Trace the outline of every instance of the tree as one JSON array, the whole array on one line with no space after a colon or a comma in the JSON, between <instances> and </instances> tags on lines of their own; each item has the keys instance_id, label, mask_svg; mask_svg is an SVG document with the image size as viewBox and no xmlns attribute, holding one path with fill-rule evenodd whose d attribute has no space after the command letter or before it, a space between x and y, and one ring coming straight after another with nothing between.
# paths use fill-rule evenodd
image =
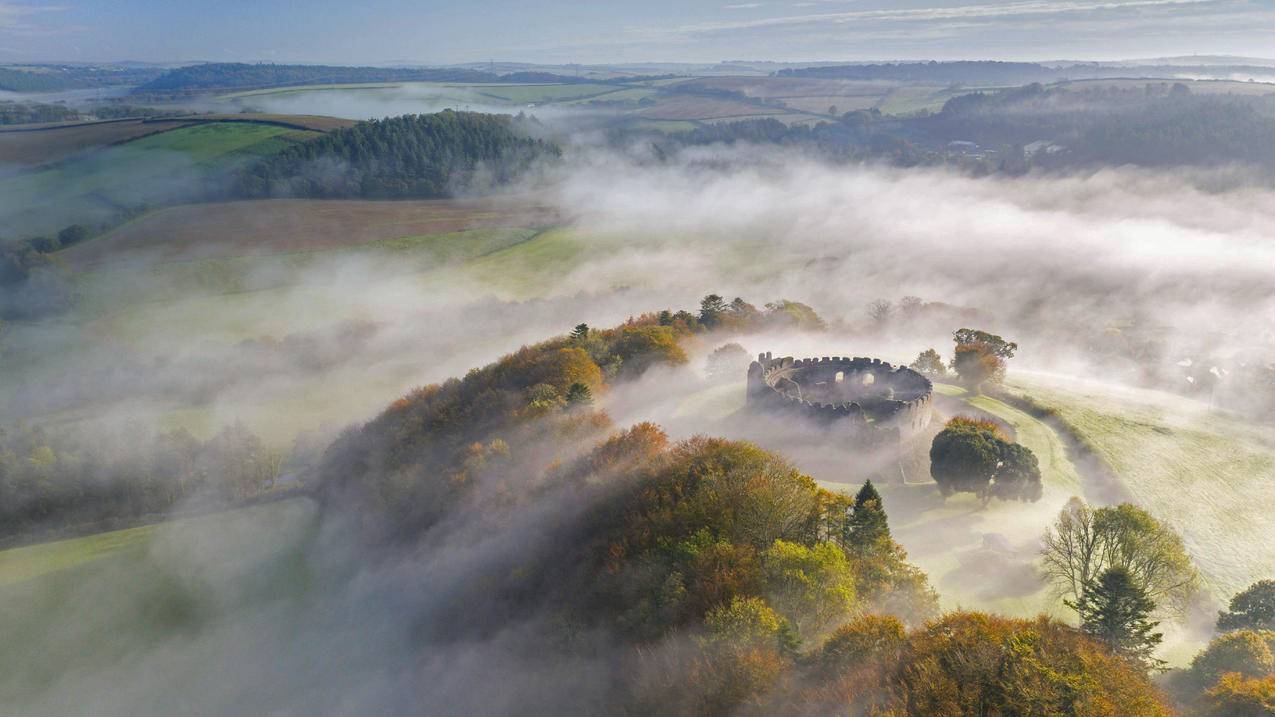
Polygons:
<instances>
[{"instance_id":1,"label":"tree","mask_svg":"<svg viewBox=\"0 0 1275 717\"><path fill-rule=\"evenodd\" d=\"M1238 630L1221 635L1213 639L1205 649L1195 656L1191 663L1190 676L1199 688L1204 689L1215 684L1224 674L1237 673L1246 678L1261 677L1275 673L1275 632L1268 631Z\"/></svg>"},{"instance_id":2,"label":"tree","mask_svg":"<svg viewBox=\"0 0 1275 717\"><path fill-rule=\"evenodd\" d=\"M722 314L727 310L727 305L724 299L720 295L714 294L710 294L701 299L699 319L701 323L710 328L715 327L718 323Z\"/></svg>"},{"instance_id":3,"label":"tree","mask_svg":"<svg viewBox=\"0 0 1275 717\"><path fill-rule=\"evenodd\" d=\"M1037 501L1043 494L1038 463L1030 449L1010 442L994 423L957 416L934 438L930 451L931 474L945 497L960 491L975 493L986 503L994 497L1006 500Z\"/></svg>"},{"instance_id":4,"label":"tree","mask_svg":"<svg viewBox=\"0 0 1275 717\"><path fill-rule=\"evenodd\" d=\"M707 375L713 380L738 380L743 378L751 360L751 356L740 344L732 342L721 346L715 350L707 357L705 367Z\"/></svg>"},{"instance_id":5,"label":"tree","mask_svg":"<svg viewBox=\"0 0 1275 717\"><path fill-rule=\"evenodd\" d=\"M777 540L762 554L762 567L764 588L771 603L796 629L799 636L810 637L820 632L831 622L849 613L855 603L855 575L845 553L833 543L823 542L810 547L794 542Z\"/></svg>"},{"instance_id":6,"label":"tree","mask_svg":"<svg viewBox=\"0 0 1275 717\"><path fill-rule=\"evenodd\" d=\"M568 405L589 405L593 402L592 392L586 384L579 382L573 382L569 388L565 398Z\"/></svg>"},{"instance_id":7,"label":"tree","mask_svg":"<svg viewBox=\"0 0 1275 717\"><path fill-rule=\"evenodd\" d=\"M862 552L873 547L883 540L892 540L888 525L888 519L883 507L882 498L869 479L864 484L855 496L845 528L845 540L849 549L853 552Z\"/></svg>"},{"instance_id":8,"label":"tree","mask_svg":"<svg viewBox=\"0 0 1275 717\"><path fill-rule=\"evenodd\" d=\"M953 333L953 338L956 345L952 366L965 384L977 392L985 382L992 381L997 382L1004 378L1005 361L1013 356L1018 347L1016 343L1008 341L999 336L979 330L963 328Z\"/></svg>"},{"instance_id":9,"label":"tree","mask_svg":"<svg viewBox=\"0 0 1275 717\"><path fill-rule=\"evenodd\" d=\"M575 341L582 341L588 338L590 331L589 326L585 323L580 323L574 327L570 335L571 339Z\"/></svg>"},{"instance_id":10,"label":"tree","mask_svg":"<svg viewBox=\"0 0 1275 717\"><path fill-rule=\"evenodd\" d=\"M62 229L58 234L58 239L61 246L66 247L72 246L81 242L88 238L89 232L85 226L78 224L73 224Z\"/></svg>"},{"instance_id":11,"label":"tree","mask_svg":"<svg viewBox=\"0 0 1275 717\"><path fill-rule=\"evenodd\" d=\"M766 312L765 319L767 324L779 328L788 328L812 331L820 331L826 329L826 322L809 306L803 303L786 300L765 303Z\"/></svg>"},{"instance_id":12,"label":"tree","mask_svg":"<svg viewBox=\"0 0 1275 717\"><path fill-rule=\"evenodd\" d=\"M827 669L840 669L859 666L871 660L895 660L907 639L903 624L895 617L883 615L866 614L837 629L825 642L818 653L818 666Z\"/></svg>"},{"instance_id":13,"label":"tree","mask_svg":"<svg viewBox=\"0 0 1275 717\"><path fill-rule=\"evenodd\" d=\"M981 391L983 384L997 379L1003 375L1004 365L1003 361L978 344L957 345L951 366L965 385L975 392Z\"/></svg>"},{"instance_id":14,"label":"tree","mask_svg":"<svg viewBox=\"0 0 1275 717\"><path fill-rule=\"evenodd\" d=\"M953 337L957 346L970 345L983 345L990 353L998 358L1005 359L1013 358L1014 354L1018 347L1016 343L1008 341L998 335L991 334L983 331L966 328L955 331Z\"/></svg>"},{"instance_id":15,"label":"tree","mask_svg":"<svg viewBox=\"0 0 1275 717\"><path fill-rule=\"evenodd\" d=\"M1233 597L1230 602L1228 611L1220 612L1217 624L1219 630L1255 629L1268 630L1275 630L1275 580L1260 580Z\"/></svg>"},{"instance_id":16,"label":"tree","mask_svg":"<svg viewBox=\"0 0 1275 717\"><path fill-rule=\"evenodd\" d=\"M917 359L912 362L909 367L925 376L933 378L940 378L945 377L947 373L947 369L940 354L934 348L929 348L918 355Z\"/></svg>"},{"instance_id":17,"label":"tree","mask_svg":"<svg viewBox=\"0 0 1275 717\"><path fill-rule=\"evenodd\" d=\"M1159 623L1150 619L1157 606L1127 569L1120 567L1111 567L1087 584L1078 603L1068 603L1080 616L1082 631L1103 641L1118 653L1147 668L1164 664L1151 655L1163 639L1162 633L1153 632Z\"/></svg>"},{"instance_id":18,"label":"tree","mask_svg":"<svg viewBox=\"0 0 1275 717\"><path fill-rule=\"evenodd\" d=\"M1003 500L1017 500L1025 502L1035 502L1043 496L1043 489L1038 459L1030 449L1018 443L1007 443L1001 447L1000 463L992 483L991 491L994 496Z\"/></svg>"},{"instance_id":19,"label":"tree","mask_svg":"<svg viewBox=\"0 0 1275 717\"><path fill-rule=\"evenodd\" d=\"M893 311L893 305L889 300L881 299L872 302L868 305L867 310L869 316L878 328L882 328L888 323Z\"/></svg>"},{"instance_id":20,"label":"tree","mask_svg":"<svg viewBox=\"0 0 1275 717\"><path fill-rule=\"evenodd\" d=\"M914 717L937 715L1050 715L1145 717L1167 717L1172 714L1145 672L1117 656L1090 637L1050 619L1018 620L980 613L951 612L911 633L901 652L901 660L878 681L888 692L888 703L875 710L841 710L839 714L884 714Z\"/></svg>"},{"instance_id":21,"label":"tree","mask_svg":"<svg viewBox=\"0 0 1275 717\"><path fill-rule=\"evenodd\" d=\"M1073 498L1061 512L1055 523L1044 535L1042 553L1044 573L1072 603L1079 603L1086 586L1109 568L1122 567L1145 589L1151 599L1173 612L1183 610L1198 586L1198 576L1190 561L1180 536L1145 511L1130 504L1093 509L1078 498Z\"/></svg>"},{"instance_id":22,"label":"tree","mask_svg":"<svg viewBox=\"0 0 1275 717\"><path fill-rule=\"evenodd\" d=\"M1205 699L1202 717L1269 717L1275 713L1275 674L1253 679L1245 679L1240 675L1232 673L1225 675L1209 690Z\"/></svg>"}]
</instances>

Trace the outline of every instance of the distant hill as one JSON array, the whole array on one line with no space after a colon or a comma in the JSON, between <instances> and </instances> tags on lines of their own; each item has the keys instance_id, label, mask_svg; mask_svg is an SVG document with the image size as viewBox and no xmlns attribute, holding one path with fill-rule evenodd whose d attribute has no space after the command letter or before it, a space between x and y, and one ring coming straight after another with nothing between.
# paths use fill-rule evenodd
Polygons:
<instances>
[{"instance_id":1,"label":"distant hill","mask_svg":"<svg viewBox=\"0 0 1275 717\"><path fill-rule=\"evenodd\" d=\"M1264 78L1271 76L1272 68L1258 64L1221 65L1214 63L1188 64L1154 64L1081 62L1049 64L989 61L942 61L869 64L823 65L778 70L774 76L785 77L866 81L871 80L928 84L1010 87L1036 83L1048 84L1064 80L1130 78L1175 79L1185 77L1228 79Z\"/></svg>"},{"instance_id":2,"label":"distant hill","mask_svg":"<svg viewBox=\"0 0 1275 717\"><path fill-rule=\"evenodd\" d=\"M511 116L449 111L426 115L413 115L363 122L346 129L338 129L318 139L289 148L254 165L241 175L239 193L249 196L332 198L439 198L451 195L455 190L472 186L478 181L493 184L506 184L538 159L558 156L560 150L551 143L525 137Z\"/></svg>"},{"instance_id":3,"label":"distant hill","mask_svg":"<svg viewBox=\"0 0 1275 717\"><path fill-rule=\"evenodd\" d=\"M972 84L1015 85L1052 81L1066 76L1066 71L1034 63L983 61L932 62L862 64L797 68L778 70L776 76L831 79L870 80Z\"/></svg>"},{"instance_id":4,"label":"distant hill","mask_svg":"<svg viewBox=\"0 0 1275 717\"><path fill-rule=\"evenodd\" d=\"M348 84L382 82L447 82L470 83L497 82L528 83L567 83L589 81L545 72L517 72L505 75L465 68L405 68L229 63L209 63L173 69L136 89L137 93L238 89L323 84Z\"/></svg>"},{"instance_id":5,"label":"distant hill","mask_svg":"<svg viewBox=\"0 0 1275 717\"><path fill-rule=\"evenodd\" d=\"M139 68L105 67L78 65L50 65L11 65L0 68L0 90L21 93L52 92L99 87L137 84L150 81L162 72L153 68Z\"/></svg>"}]
</instances>

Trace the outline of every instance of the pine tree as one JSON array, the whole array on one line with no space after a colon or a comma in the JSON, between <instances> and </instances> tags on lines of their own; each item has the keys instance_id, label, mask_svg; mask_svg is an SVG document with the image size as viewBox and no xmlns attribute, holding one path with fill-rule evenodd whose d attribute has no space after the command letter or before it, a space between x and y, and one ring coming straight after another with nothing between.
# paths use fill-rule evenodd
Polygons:
<instances>
[{"instance_id":1,"label":"pine tree","mask_svg":"<svg viewBox=\"0 0 1275 717\"><path fill-rule=\"evenodd\" d=\"M1105 571L1086 586L1078 604L1067 603L1079 612L1082 631L1107 643L1114 651L1148 668L1159 667L1163 662L1154 658L1152 653L1162 640L1162 633L1152 632L1159 623L1148 618L1157 606L1125 568L1113 567Z\"/></svg>"},{"instance_id":2,"label":"pine tree","mask_svg":"<svg viewBox=\"0 0 1275 717\"><path fill-rule=\"evenodd\" d=\"M883 540L888 540L891 536L889 529L887 516L884 510L882 498L869 479L856 494L845 529L847 546L862 551L869 550Z\"/></svg>"},{"instance_id":3,"label":"pine tree","mask_svg":"<svg viewBox=\"0 0 1275 717\"><path fill-rule=\"evenodd\" d=\"M716 325L720 316L727 310L727 305L724 299L720 295L714 294L709 294L702 299L700 306L700 314L699 318L702 323L709 327Z\"/></svg>"},{"instance_id":4,"label":"pine tree","mask_svg":"<svg viewBox=\"0 0 1275 717\"><path fill-rule=\"evenodd\" d=\"M587 405L592 403L592 396L591 391L588 386L582 383L576 382L569 387L566 396L567 405Z\"/></svg>"},{"instance_id":5,"label":"pine tree","mask_svg":"<svg viewBox=\"0 0 1275 717\"><path fill-rule=\"evenodd\" d=\"M580 341L588 337L590 330L589 326L585 323L581 323L576 325L570 335L571 338L576 341Z\"/></svg>"}]
</instances>

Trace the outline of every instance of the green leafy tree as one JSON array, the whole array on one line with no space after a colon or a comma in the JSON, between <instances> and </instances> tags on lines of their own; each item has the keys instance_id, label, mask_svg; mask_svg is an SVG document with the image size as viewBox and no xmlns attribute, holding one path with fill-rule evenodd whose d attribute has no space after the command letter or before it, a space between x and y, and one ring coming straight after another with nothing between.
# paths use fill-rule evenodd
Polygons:
<instances>
[{"instance_id":1,"label":"green leafy tree","mask_svg":"<svg viewBox=\"0 0 1275 717\"><path fill-rule=\"evenodd\" d=\"M1216 637L1191 662L1190 677L1202 689L1212 686L1225 674L1237 673L1247 678L1260 677L1275 674L1275 631L1236 630Z\"/></svg>"},{"instance_id":2,"label":"green leafy tree","mask_svg":"<svg viewBox=\"0 0 1275 717\"><path fill-rule=\"evenodd\" d=\"M726 302L720 295L714 294L710 294L701 299L700 308L699 319L701 323L710 328L717 326L720 321L722 315L726 312L728 307Z\"/></svg>"},{"instance_id":3,"label":"green leafy tree","mask_svg":"<svg viewBox=\"0 0 1275 717\"><path fill-rule=\"evenodd\" d=\"M719 347L707 357L705 365L706 372L709 378L716 380L737 380L742 379L751 361L751 356L740 344L732 342Z\"/></svg>"},{"instance_id":4,"label":"green leafy tree","mask_svg":"<svg viewBox=\"0 0 1275 717\"><path fill-rule=\"evenodd\" d=\"M762 568L765 590L770 602L796 629L799 635L807 638L817 634L833 621L849 613L855 604L855 575L845 553L833 543L823 542L810 547L794 542L777 540L762 554Z\"/></svg>"},{"instance_id":5,"label":"green leafy tree","mask_svg":"<svg viewBox=\"0 0 1275 717\"><path fill-rule=\"evenodd\" d=\"M1153 652L1163 639L1162 633L1154 632L1159 623L1150 619L1157 606L1129 571L1122 567L1113 567L1106 570L1086 586L1078 603L1069 603L1079 614L1083 632L1101 640L1123 656L1146 667L1154 667L1164 663L1153 658Z\"/></svg>"},{"instance_id":6,"label":"green leafy tree","mask_svg":"<svg viewBox=\"0 0 1275 717\"><path fill-rule=\"evenodd\" d=\"M1232 598L1226 611L1220 612L1217 624L1219 630L1255 629L1268 630L1275 630L1275 580L1266 579L1255 583Z\"/></svg>"},{"instance_id":7,"label":"green leafy tree","mask_svg":"<svg viewBox=\"0 0 1275 717\"><path fill-rule=\"evenodd\" d=\"M1185 608L1198 586L1198 575L1191 563L1181 536L1140 508L1129 504L1093 509L1078 498L1072 498L1043 538L1042 556L1044 573L1073 604L1079 601L1086 586L1110 567L1123 567L1146 590L1151 598L1166 609L1175 612Z\"/></svg>"},{"instance_id":8,"label":"green leafy tree","mask_svg":"<svg viewBox=\"0 0 1275 717\"><path fill-rule=\"evenodd\" d=\"M992 494L1003 500L1017 500L1025 502L1035 502L1043 496L1043 489L1038 459L1030 449L1018 443L1006 443L1001 448L1000 462L991 488Z\"/></svg>"},{"instance_id":9,"label":"green leafy tree","mask_svg":"<svg viewBox=\"0 0 1275 717\"><path fill-rule=\"evenodd\" d=\"M960 492L975 493L985 502L995 498L1033 502L1043 495L1038 461L1029 448L1007 441L996 425L986 421L958 417L951 420L933 440L930 453L932 476L945 497Z\"/></svg>"},{"instance_id":10,"label":"green leafy tree","mask_svg":"<svg viewBox=\"0 0 1275 717\"><path fill-rule=\"evenodd\" d=\"M944 363L940 354L934 349L930 348L918 355L917 359L912 362L909 367L925 376L933 378L939 378L947 376L947 368Z\"/></svg>"},{"instance_id":11,"label":"green leafy tree","mask_svg":"<svg viewBox=\"0 0 1275 717\"><path fill-rule=\"evenodd\" d=\"M785 299L765 304L765 320L768 325L780 328L788 328L812 331L821 331L826 329L826 322L815 312L813 308L805 304Z\"/></svg>"}]
</instances>

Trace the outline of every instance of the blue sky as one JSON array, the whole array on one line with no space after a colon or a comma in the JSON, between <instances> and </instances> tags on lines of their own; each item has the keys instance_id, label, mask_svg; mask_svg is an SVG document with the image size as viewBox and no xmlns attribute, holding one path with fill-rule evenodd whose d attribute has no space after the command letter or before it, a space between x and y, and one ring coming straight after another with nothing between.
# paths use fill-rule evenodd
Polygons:
<instances>
[{"instance_id":1,"label":"blue sky","mask_svg":"<svg viewBox=\"0 0 1275 717\"><path fill-rule=\"evenodd\" d=\"M1028 59L1108 59L1190 54L1275 55L1275 0L643 0L628 2L565 0L514 1L392 0L0 0L0 62L43 60L248 61L360 63L415 62L438 64L492 59L551 63L648 61L946 59L973 58Z\"/></svg>"}]
</instances>

